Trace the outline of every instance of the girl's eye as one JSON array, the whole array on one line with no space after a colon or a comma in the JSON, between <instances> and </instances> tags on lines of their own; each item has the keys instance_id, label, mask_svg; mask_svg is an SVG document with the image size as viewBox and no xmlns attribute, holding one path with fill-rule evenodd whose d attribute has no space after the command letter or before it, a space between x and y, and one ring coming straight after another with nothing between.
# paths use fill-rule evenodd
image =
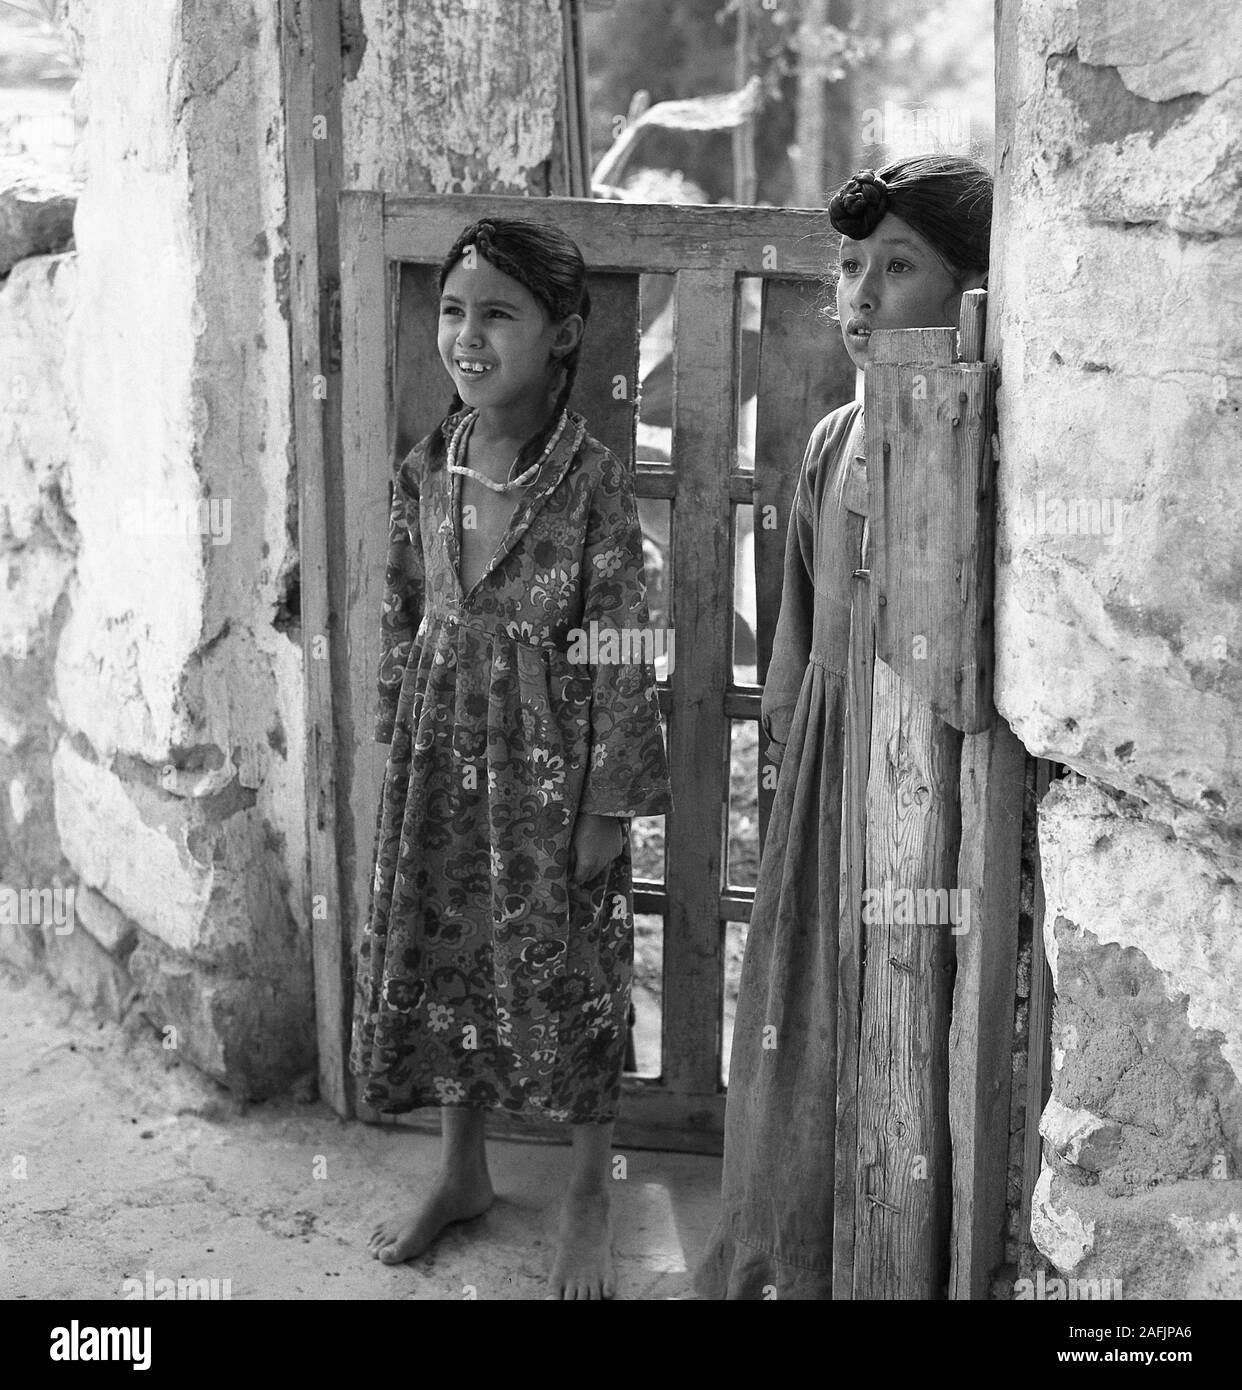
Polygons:
<instances>
[{"instance_id":1,"label":"girl's eye","mask_svg":"<svg viewBox=\"0 0 1242 1390\"><path fill-rule=\"evenodd\" d=\"M907 269L911 269L912 268L909 263L898 259L893 259L889 264L890 271L900 267Z\"/></svg>"},{"instance_id":2,"label":"girl's eye","mask_svg":"<svg viewBox=\"0 0 1242 1390\"><path fill-rule=\"evenodd\" d=\"M441 305L441 316L451 316L460 313L460 309L456 306L448 305Z\"/></svg>"},{"instance_id":3,"label":"girl's eye","mask_svg":"<svg viewBox=\"0 0 1242 1390\"><path fill-rule=\"evenodd\" d=\"M858 262L852 259L848 259L840 262L840 270L844 273L851 274L856 273L858 266Z\"/></svg>"}]
</instances>

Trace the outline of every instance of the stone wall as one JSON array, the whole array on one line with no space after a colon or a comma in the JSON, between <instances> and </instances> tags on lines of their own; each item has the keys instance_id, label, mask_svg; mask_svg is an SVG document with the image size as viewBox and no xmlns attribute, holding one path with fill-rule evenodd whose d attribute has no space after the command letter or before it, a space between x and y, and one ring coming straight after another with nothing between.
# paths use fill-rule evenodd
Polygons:
<instances>
[{"instance_id":1,"label":"stone wall","mask_svg":"<svg viewBox=\"0 0 1242 1390\"><path fill-rule=\"evenodd\" d=\"M26 378L5 433L0 489L7 525L0 543L6 576L0 766L9 795L3 811L0 875L8 889L73 890L73 930L23 920L0 929L0 949L28 966L42 960L59 980L116 1018L140 1011L184 1057L248 1095L263 1094L313 1064L313 1007L305 898L301 652L297 610L296 495L291 453L280 65L275 8L194 1L78 0L69 9L85 65L78 100L87 113L73 255L20 261L0 292L5 381Z\"/></svg>"},{"instance_id":2,"label":"stone wall","mask_svg":"<svg viewBox=\"0 0 1242 1390\"><path fill-rule=\"evenodd\" d=\"M1031 1213L1036 1244L1067 1276L1121 1279L1125 1298L1242 1295L1242 1038L1242 630L1238 627L1242 341L1233 307L1242 299L1242 9L1196 0L1172 9L1149 0L1004 0L1000 28L998 246L989 332L999 351L1000 521L997 618L997 705L1031 752L1067 765L1077 774L1055 784L1041 807L1040 841L1047 903L1045 938L1056 986L1053 1095L1043 1118L1045 1164Z\"/></svg>"}]
</instances>

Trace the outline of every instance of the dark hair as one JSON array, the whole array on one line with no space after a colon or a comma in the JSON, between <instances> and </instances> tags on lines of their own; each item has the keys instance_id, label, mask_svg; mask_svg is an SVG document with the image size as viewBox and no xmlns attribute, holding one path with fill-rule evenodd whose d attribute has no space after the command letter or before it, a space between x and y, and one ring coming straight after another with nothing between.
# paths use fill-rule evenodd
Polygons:
<instances>
[{"instance_id":1,"label":"dark hair","mask_svg":"<svg viewBox=\"0 0 1242 1390\"><path fill-rule=\"evenodd\" d=\"M540 302L554 323L576 313L585 321L590 315L590 300L585 262L575 241L555 226L516 219L488 218L464 227L438 270L438 287L441 292L449 275L471 246L489 263L524 286ZM518 461L518 472L539 456L567 404L578 372L582 340L560 361L566 377L546 426L524 446ZM455 389L448 413L449 417L465 405Z\"/></svg>"},{"instance_id":2,"label":"dark hair","mask_svg":"<svg viewBox=\"0 0 1242 1390\"><path fill-rule=\"evenodd\" d=\"M860 169L838 189L828 204L829 220L836 231L857 241L869 237L889 211L903 220L930 244L958 281L988 269L993 180L984 166L973 160L947 155L924 155L895 161L878 170ZM828 275L828 284L835 290L836 274Z\"/></svg>"}]
</instances>

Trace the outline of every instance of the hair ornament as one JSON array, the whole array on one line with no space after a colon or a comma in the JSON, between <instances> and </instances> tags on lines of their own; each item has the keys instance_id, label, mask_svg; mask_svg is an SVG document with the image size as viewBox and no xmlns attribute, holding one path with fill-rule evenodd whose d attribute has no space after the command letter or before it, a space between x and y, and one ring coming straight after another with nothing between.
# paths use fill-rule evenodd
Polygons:
<instances>
[{"instance_id":1,"label":"hair ornament","mask_svg":"<svg viewBox=\"0 0 1242 1390\"><path fill-rule=\"evenodd\" d=\"M843 235L855 240L865 239L873 232L888 210L890 198L889 187L885 180L868 167L860 170L841 187L831 200L828 207L830 220L834 228Z\"/></svg>"}]
</instances>

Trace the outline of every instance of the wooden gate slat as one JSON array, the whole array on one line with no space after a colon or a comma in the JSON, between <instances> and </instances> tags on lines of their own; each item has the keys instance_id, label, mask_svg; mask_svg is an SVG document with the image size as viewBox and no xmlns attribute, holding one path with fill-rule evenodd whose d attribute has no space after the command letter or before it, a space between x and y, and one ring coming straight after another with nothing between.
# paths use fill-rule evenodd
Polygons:
<instances>
[{"instance_id":1,"label":"wooden gate slat","mask_svg":"<svg viewBox=\"0 0 1242 1390\"><path fill-rule=\"evenodd\" d=\"M994 459L985 445L979 461L977 584L983 626L978 643L979 659L990 668L980 707L992 716L987 729L964 737L960 780L962 835L957 882L969 905L970 930L958 937L949 1056L949 1119L953 1152L953 1204L949 1298L984 1299L1004 1253L1021 863L1026 752L1005 721L991 709L991 613L994 542ZM964 363L983 360L987 292L970 290L962 297L958 355ZM983 417L990 440L992 414L990 397Z\"/></svg>"},{"instance_id":2,"label":"wooden gate slat","mask_svg":"<svg viewBox=\"0 0 1242 1390\"><path fill-rule=\"evenodd\" d=\"M452 397L452 387L440 360L437 343L438 299L435 265L407 262L400 265L397 277L396 328L394 350L394 393L395 437L393 462L400 461L414 444L429 433L444 416Z\"/></svg>"},{"instance_id":3,"label":"wooden gate slat","mask_svg":"<svg viewBox=\"0 0 1242 1390\"><path fill-rule=\"evenodd\" d=\"M664 951L663 1076L671 1090L708 1095L718 1091L723 984L723 930L720 917L722 847L727 813L728 751L722 694L729 684L729 637L732 609L727 461L733 458L735 427L734 403L736 282L717 271L680 271L675 288L676 334L672 460L678 492L673 509L673 621L678 643L670 725L670 770L674 807L668 830L668 864L676 866L677 886L666 921Z\"/></svg>"},{"instance_id":4,"label":"wooden gate slat","mask_svg":"<svg viewBox=\"0 0 1242 1390\"><path fill-rule=\"evenodd\" d=\"M305 677L307 879L306 919L311 927L320 1097L342 1118L353 1114L344 1039L349 1019L347 948L350 934L343 918L338 837L337 703L347 692L342 629L339 625L340 576L331 567L330 556L340 537L341 382L339 361L333 361L332 298L339 258L337 194L341 177L340 66L340 17L338 0L312 7L289 7L281 28L290 259L290 332L293 424L297 469L302 648ZM325 124L327 139L314 139L316 117Z\"/></svg>"},{"instance_id":5,"label":"wooden gate slat","mask_svg":"<svg viewBox=\"0 0 1242 1390\"><path fill-rule=\"evenodd\" d=\"M953 1236L950 1298L986 1299L991 1275L1003 1260L1012 1073L1012 1049L1016 979L1025 749L1000 716L989 730L964 737L960 780L962 825L958 886L969 895L969 930L958 937L949 1058L949 1115L953 1148Z\"/></svg>"},{"instance_id":6,"label":"wooden gate slat","mask_svg":"<svg viewBox=\"0 0 1242 1390\"><path fill-rule=\"evenodd\" d=\"M574 408L585 417L590 433L628 465L634 459L638 401L639 346L641 325L639 314L639 277L634 274L613 274L594 271L588 276L591 306L574 394Z\"/></svg>"},{"instance_id":7,"label":"wooden gate slat","mask_svg":"<svg viewBox=\"0 0 1242 1390\"><path fill-rule=\"evenodd\" d=\"M392 451L387 448L389 341L396 345L394 421L401 451L436 423L446 401L427 382L443 379L433 340L435 313L429 270L464 223L486 215L550 218L576 237L592 269L593 310L577 396L593 430L620 455L631 456L634 391L614 399L613 377L635 374L637 272L671 271L677 278L673 466L638 474L638 493L672 499L672 623L677 630L678 661L671 690L660 694L670 720L670 767L676 805L667 831L671 881L642 898L665 908L664 1073L660 1080L630 1079L617 1133L623 1143L716 1148L721 1131L722 921L749 915L749 895L721 889L721 865L727 828L728 720L758 713L754 692L729 691L729 631L732 619L731 505L750 499L761 508L774 495L782 512L774 531L756 514L762 659L770 652L789 503L797 469L789 441L801 442L816 418L852 392L853 374L842 348L841 371L825 380L821 336L810 330L822 257L822 214L711 208L646 207L495 197L405 199L383 198L382 247L357 203L344 260L353 288L346 303L347 373L351 375L345 560L351 694L339 727L357 730L340 753L350 795L351 827L343 826L359 861L370 853L383 754L370 740ZM747 273L767 281L755 480L735 471L736 287ZM859 908L866 875L860 826L853 845L853 910L842 911L841 1124L852 1126L859 1026ZM849 681L859 700L874 658L862 623ZM358 913L364 904L369 864L350 862ZM852 792L855 806L865 803L868 749L865 745ZM838 1172L854 1196L851 1158ZM771 247L781 247L781 271L770 269ZM418 261L395 276L387 273L394 261Z\"/></svg>"},{"instance_id":8,"label":"wooden gate slat","mask_svg":"<svg viewBox=\"0 0 1242 1390\"><path fill-rule=\"evenodd\" d=\"M383 194L351 191L341 198L342 257L354 272L344 279L342 301L342 362L344 378L344 455L348 462L348 485L344 490L346 629L348 635L349 697L340 726L352 732L339 749L341 775L348 790L353 827L344 873L353 886L352 901L346 899L350 940L356 948L368 897L375 818L387 749L374 741L373 732L380 653L381 609L387 553L390 483L392 471L390 278L383 248Z\"/></svg>"},{"instance_id":9,"label":"wooden gate slat","mask_svg":"<svg viewBox=\"0 0 1242 1390\"><path fill-rule=\"evenodd\" d=\"M816 210L640 204L557 198L538 199L498 195L445 195L429 197L388 196L384 247L391 260L425 259L428 246L441 255L466 223L485 216L509 216L553 222L578 244L588 265L597 270L674 274L698 270L718 279L723 269L745 276L770 276L774 273L773 252L778 249L781 276L822 277L825 258L825 213Z\"/></svg>"}]
</instances>

